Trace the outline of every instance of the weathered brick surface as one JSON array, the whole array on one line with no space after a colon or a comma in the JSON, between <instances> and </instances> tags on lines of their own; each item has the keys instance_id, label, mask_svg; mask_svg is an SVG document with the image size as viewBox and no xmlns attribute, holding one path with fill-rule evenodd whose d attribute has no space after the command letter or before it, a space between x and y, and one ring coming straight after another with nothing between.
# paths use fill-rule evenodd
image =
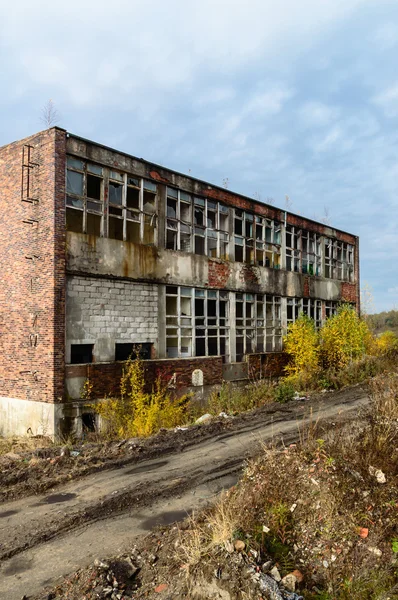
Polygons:
<instances>
[{"instance_id":1,"label":"weathered brick surface","mask_svg":"<svg viewBox=\"0 0 398 600\"><path fill-rule=\"evenodd\" d=\"M250 354L247 358L248 361L249 377L253 379L268 377L279 377L285 375L285 368L289 360L288 355L284 352L269 352L271 353L255 354Z\"/></svg>"},{"instance_id":2,"label":"weathered brick surface","mask_svg":"<svg viewBox=\"0 0 398 600\"><path fill-rule=\"evenodd\" d=\"M215 287L221 289L226 287L227 285L230 272L230 267L228 263L214 260L209 260L208 267L208 283L209 287Z\"/></svg>"},{"instance_id":3,"label":"weathered brick surface","mask_svg":"<svg viewBox=\"0 0 398 600\"><path fill-rule=\"evenodd\" d=\"M357 287L355 284L346 282L342 282L341 291L341 297L342 301L350 302L354 302L353 303L357 302Z\"/></svg>"},{"instance_id":4,"label":"weathered brick surface","mask_svg":"<svg viewBox=\"0 0 398 600\"><path fill-rule=\"evenodd\" d=\"M304 276L303 293L303 297L305 298L309 298L311 294L310 293L310 279L307 275L305 278Z\"/></svg>"},{"instance_id":5,"label":"weathered brick surface","mask_svg":"<svg viewBox=\"0 0 398 600\"><path fill-rule=\"evenodd\" d=\"M0 396L47 402L56 402L62 400L64 385L64 321L65 299L65 229L64 225L65 163L65 131L54 128L0 148L0 337ZM27 189L22 193L22 176L23 150L27 151L27 145L31 145L30 196L38 202L25 202L22 198L27 196Z\"/></svg>"},{"instance_id":6,"label":"weathered brick surface","mask_svg":"<svg viewBox=\"0 0 398 600\"><path fill-rule=\"evenodd\" d=\"M148 391L152 388L158 377L164 385L170 385L170 389L177 389L192 386L192 372L200 368L203 372L204 385L218 384L222 382L222 357L200 357L190 359L171 359L144 361L145 379ZM93 385L93 398L118 395L120 391L120 383L124 362L115 362L111 363L94 363L86 365L66 365L66 377L87 377Z\"/></svg>"}]
</instances>

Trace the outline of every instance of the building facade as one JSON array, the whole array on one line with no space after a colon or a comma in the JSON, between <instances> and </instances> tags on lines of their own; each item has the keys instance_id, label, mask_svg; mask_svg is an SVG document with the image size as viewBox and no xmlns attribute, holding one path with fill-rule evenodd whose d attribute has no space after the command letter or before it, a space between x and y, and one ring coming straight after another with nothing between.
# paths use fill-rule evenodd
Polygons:
<instances>
[{"instance_id":1,"label":"building facade","mask_svg":"<svg viewBox=\"0 0 398 600\"><path fill-rule=\"evenodd\" d=\"M174 389L192 387L201 393L211 385L280 373L283 364L282 335L302 311L314 319L318 327L344 301L359 306L359 238L341 231L73 135L60 128L53 128L0 148L0 224L0 434L25 434L29 426L34 433L54 434L80 428L89 417L81 396L84 383L89 378L95 399L117 394L123 363L138 346L144 359L148 387L159 377Z\"/></svg>"}]
</instances>

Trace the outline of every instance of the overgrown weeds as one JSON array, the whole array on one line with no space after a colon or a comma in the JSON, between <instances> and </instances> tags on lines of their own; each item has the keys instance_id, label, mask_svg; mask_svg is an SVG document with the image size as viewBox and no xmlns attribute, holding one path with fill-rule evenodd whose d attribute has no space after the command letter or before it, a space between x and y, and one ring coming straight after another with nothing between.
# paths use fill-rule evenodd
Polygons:
<instances>
[{"instance_id":1,"label":"overgrown weeds","mask_svg":"<svg viewBox=\"0 0 398 600\"><path fill-rule=\"evenodd\" d=\"M158 379L152 392L145 391L144 368L142 360L138 355L135 360L128 360L124 368L121 383L121 397L105 399L94 405L96 412L104 419L108 435L115 437L149 436L162 428L170 428L185 423L189 399L187 395L180 397L172 397L165 386L164 387Z\"/></svg>"},{"instance_id":2,"label":"overgrown weeds","mask_svg":"<svg viewBox=\"0 0 398 600\"><path fill-rule=\"evenodd\" d=\"M259 458L250 462L237 486L223 495L214 509L202 517L198 527L194 518L183 536L184 554L189 554L190 540L195 540L195 552L190 552L190 566L199 565L204 557L217 556L218 548L233 543L237 531L245 543L247 554L253 549L263 561L270 558L277 563L282 576L298 567L305 577L302 593L306 599L355 600L397 599L398 549L398 376L391 374L376 377L371 383L372 400L370 410L353 422L323 431L319 423L311 421L307 431L302 431L300 444L288 448L266 447ZM376 469L383 473L387 481L383 484L376 478Z\"/></svg>"},{"instance_id":3,"label":"overgrown weeds","mask_svg":"<svg viewBox=\"0 0 398 600\"><path fill-rule=\"evenodd\" d=\"M206 409L211 413L216 415L222 412L230 414L236 414L257 408L275 400L275 385L265 379L251 382L243 387L237 386L227 382L223 383L219 390L213 392L210 396L206 404Z\"/></svg>"}]
</instances>

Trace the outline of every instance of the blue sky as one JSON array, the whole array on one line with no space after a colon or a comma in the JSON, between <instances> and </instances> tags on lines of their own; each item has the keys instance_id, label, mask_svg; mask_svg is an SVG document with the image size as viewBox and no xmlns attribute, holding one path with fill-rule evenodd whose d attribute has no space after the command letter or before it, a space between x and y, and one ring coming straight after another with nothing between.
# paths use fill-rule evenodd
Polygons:
<instances>
[{"instance_id":1,"label":"blue sky","mask_svg":"<svg viewBox=\"0 0 398 600\"><path fill-rule=\"evenodd\" d=\"M284 207L286 194L291 200L291 210L319 220L328 211L332 226L360 235L361 255L361 280L373 288L375 311L398 308L398 1L375 0L200 0L134 0L53 2L17 0L0 8L0 146L43 128L40 119L42 106L51 97L60 115L59 125L77 134L220 185L227 177L230 189Z\"/></svg>"}]
</instances>

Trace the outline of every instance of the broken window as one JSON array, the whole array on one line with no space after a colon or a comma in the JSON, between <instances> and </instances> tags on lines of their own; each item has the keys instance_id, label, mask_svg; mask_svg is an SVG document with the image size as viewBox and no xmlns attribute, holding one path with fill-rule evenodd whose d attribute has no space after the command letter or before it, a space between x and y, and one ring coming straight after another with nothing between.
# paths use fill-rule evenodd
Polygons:
<instances>
[{"instance_id":1,"label":"broken window","mask_svg":"<svg viewBox=\"0 0 398 600\"><path fill-rule=\"evenodd\" d=\"M67 157L66 193L66 226L67 230L79 233L85 233L97 236L102 235L103 219L103 167L89 163L72 157Z\"/></svg>"},{"instance_id":2,"label":"broken window","mask_svg":"<svg viewBox=\"0 0 398 600\"><path fill-rule=\"evenodd\" d=\"M109 200L108 237L115 239L148 245L153 245L155 241L156 197L157 185L147 180L120 173L116 171L110 171L109 180Z\"/></svg>"},{"instance_id":3,"label":"broken window","mask_svg":"<svg viewBox=\"0 0 398 600\"><path fill-rule=\"evenodd\" d=\"M149 360L151 357L151 351L153 344L151 343L115 343L115 361L124 361L130 358L134 360L138 356L143 360Z\"/></svg>"},{"instance_id":4,"label":"broken window","mask_svg":"<svg viewBox=\"0 0 398 600\"><path fill-rule=\"evenodd\" d=\"M281 228L278 222L260 216L256 216L251 213L239 209L235 209L234 214L234 234L235 260L239 262L244 262L248 264L273 268L280 268L281 243Z\"/></svg>"},{"instance_id":5,"label":"broken window","mask_svg":"<svg viewBox=\"0 0 398 600\"><path fill-rule=\"evenodd\" d=\"M322 258L320 238L318 234L306 230L302 230L294 226L287 225L285 234L286 244L286 269L290 271L320 276L322 272Z\"/></svg>"},{"instance_id":6,"label":"broken window","mask_svg":"<svg viewBox=\"0 0 398 600\"><path fill-rule=\"evenodd\" d=\"M93 350L94 344L71 344L71 364L84 364L93 362Z\"/></svg>"},{"instance_id":7,"label":"broken window","mask_svg":"<svg viewBox=\"0 0 398 600\"><path fill-rule=\"evenodd\" d=\"M223 356L224 360L228 360L229 352L229 301L228 292L215 290L206 290L173 286L166 286L166 346L167 357L172 358L195 356Z\"/></svg>"},{"instance_id":8,"label":"broken window","mask_svg":"<svg viewBox=\"0 0 398 600\"><path fill-rule=\"evenodd\" d=\"M350 244L339 241L335 239L325 238L325 277L351 282L354 282L354 247Z\"/></svg>"},{"instance_id":9,"label":"broken window","mask_svg":"<svg viewBox=\"0 0 398 600\"><path fill-rule=\"evenodd\" d=\"M236 361L243 361L246 354L281 350L282 346L281 313L281 301L280 297L260 294L240 293L235 294L236 322Z\"/></svg>"},{"instance_id":10,"label":"broken window","mask_svg":"<svg viewBox=\"0 0 398 600\"><path fill-rule=\"evenodd\" d=\"M217 202L194 196L183 191L168 187L167 192L166 217L166 248L172 250L179 250L196 254L209 256L215 258L227 259L229 238L228 230L229 222L229 208Z\"/></svg>"}]
</instances>

